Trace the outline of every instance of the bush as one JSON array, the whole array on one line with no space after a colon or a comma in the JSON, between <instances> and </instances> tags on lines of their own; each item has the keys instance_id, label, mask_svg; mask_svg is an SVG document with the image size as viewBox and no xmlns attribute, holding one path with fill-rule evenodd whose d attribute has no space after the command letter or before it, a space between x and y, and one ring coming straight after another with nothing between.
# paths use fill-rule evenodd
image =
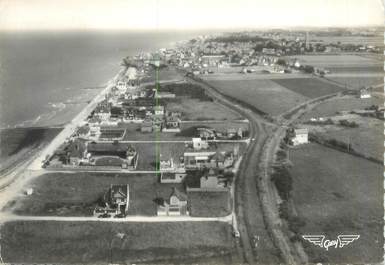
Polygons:
<instances>
[{"instance_id":1,"label":"bush","mask_svg":"<svg viewBox=\"0 0 385 265\"><path fill-rule=\"evenodd\" d=\"M340 120L339 123L340 125L345 127L354 128L359 127L359 125L355 122L354 121L350 122L348 120L344 119L342 120Z\"/></svg>"},{"instance_id":2,"label":"bush","mask_svg":"<svg viewBox=\"0 0 385 265\"><path fill-rule=\"evenodd\" d=\"M271 179L274 183L277 189L280 196L283 200L287 200L292 189L292 179L288 170L285 166L280 166L282 167L275 167Z\"/></svg>"},{"instance_id":3,"label":"bush","mask_svg":"<svg viewBox=\"0 0 385 265\"><path fill-rule=\"evenodd\" d=\"M288 221L289 222L289 226L290 230L297 234L301 231L298 230L306 225L306 222L302 219L298 217L290 217Z\"/></svg>"}]
</instances>

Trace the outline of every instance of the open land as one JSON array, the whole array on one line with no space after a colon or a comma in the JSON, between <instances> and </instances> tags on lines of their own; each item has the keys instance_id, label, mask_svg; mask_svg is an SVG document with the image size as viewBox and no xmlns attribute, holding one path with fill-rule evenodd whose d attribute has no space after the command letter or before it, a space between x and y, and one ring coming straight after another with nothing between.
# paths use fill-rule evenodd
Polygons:
<instances>
[{"instance_id":1,"label":"open land","mask_svg":"<svg viewBox=\"0 0 385 265\"><path fill-rule=\"evenodd\" d=\"M228 191L215 191L211 192L199 191L188 191L190 214L193 216L203 217L226 216L231 213L231 200L230 195Z\"/></svg>"},{"instance_id":2,"label":"open land","mask_svg":"<svg viewBox=\"0 0 385 265\"><path fill-rule=\"evenodd\" d=\"M225 121L230 120L241 119L240 115L224 107L218 103L214 102L205 101L201 101L196 99L184 99L177 102L173 101L167 102L166 109L170 111L178 112L182 112L181 120L223 120Z\"/></svg>"},{"instance_id":3,"label":"open land","mask_svg":"<svg viewBox=\"0 0 385 265\"><path fill-rule=\"evenodd\" d=\"M130 195L130 206L127 212L128 215L156 216L156 204L152 201L157 197L168 197L172 191L172 187L181 188L181 184L161 184L156 174L128 174L110 173L106 174L102 173L80 172L77 173L48 173L39 177L27 184L25 188L34 188L34 193L28 196L24 195L20 195L18 199L9 203L4 210L12 210L15 214L26 215L49 216L92 216L94 209L102 199L103 195L108 191L110 185L129 185Z\"/></svg>"},{"instance_id":4,"label":"open land","mask_svg":"<svg viewBox=\"0 0 385 265\"><path fill-rule=\"evenodd\" d=\"M296 93L308 98L315 98L334 93L344 90L342 88L336 85L326 82L321 81L320 79L314 78L302 78L300 79L277 79L273 81L284 87Z\"/></svg>"},{"instance_id":5,"label":"open land","mask_svg":"<svg viewBox=\"0 0 385 265\"><path fill-rule=\"evenodd\" d=\"M316 118L323 117L334 116L339 112L346 111L350 111L356 109L363 109L372 105L382 104L381 98L373 97L365 99L361 99L356 96L344 96L342 97L334 98L324 101L301 117L303 122L311 118L316 117Z\"/></svg>"},{"instance_id":6,"label":"open land","mask_svg":"<svg viewBox=\"0 0 385 265\"><path fill-rule=\"evenodd\" d=\"M18 222L9 222L2 225L1 229L2 257L5 262L21 263L26 261L34 263L109 263L154 262L197 261L204 259L217 258L215 262L229 263L228 257L234 250L234 243L231 233L231 227L225 223L205 222L193 223L189 222L171 223L128 223L86 222L50 222L42 221L26 222L20 221Z\"/></svg>"},{"instance_id":7,"label":"open land","mask_svg":"<svg viewBox=\"0 0 385 265\"><path fill-rule=\"evenodd\" d=\"M334 54L330 55L300 55L292 56L304 63L301 64L308 64L317 67L324 67L328 69L331 67L337 68L352 67L359 67L363 68L370 67L381 67L381 61L370 58L357 55L343 54Z\"/></svg>"},{"instance_id":8,"label":"open land","mask_svg":"<svg viewBox=\"0 0 385 265\"><path fill-rule=\"evenodd\" d=\"M338 234L360 234L359 241L344 248L331 249L327 252L323 249L305 242L303 243L314 262L349 263L379 262L382 258L383 240L383 207L381 198L383 193L383 167L370 161L343 153L315 144L309 144L290 150L290 159L294 165L290 172L293 178L293 187L292 196L298 212L299 216L305 220L305 226L300 230L300 234L324 234L334 239Z\"/></svg>"},{"instance_id":9,"label":"open land","mask_svg":"<svg viewBox=\"0 0 385 265\"><path fill-rule=\"evenodd\" d=\"M262 79L260 80L221 80L209 81L209 83L217 88L221 91L230 96L245 102L266 113L273 115L281 114L294 106L306 100L306 97L292 91L277 83L270 80Z\"/></svg>"}]
</instances>

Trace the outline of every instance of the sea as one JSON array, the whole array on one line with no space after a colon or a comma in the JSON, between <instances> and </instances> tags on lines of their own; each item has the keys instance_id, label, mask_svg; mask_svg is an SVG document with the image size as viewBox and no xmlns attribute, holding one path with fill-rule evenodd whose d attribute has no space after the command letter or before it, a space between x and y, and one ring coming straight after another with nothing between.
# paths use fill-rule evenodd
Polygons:
<instances>
[{"instance_id":1,"label":"sea","mask_svg":"<svg viewBox=\"0 0 385 265\"><path fill-rule=\"evenodd\" d=\"M71 120L107 83L119 70L123 58L130 55L135 55L141 52L151 52L161 48L171 47L177 42L189 39L206 33L205 32L189 31L185 32L179 31L80 31L72 32L64 31L50 32L0 32L0 128L52 126L61 126Z\"/></svg>"}]
</instances>

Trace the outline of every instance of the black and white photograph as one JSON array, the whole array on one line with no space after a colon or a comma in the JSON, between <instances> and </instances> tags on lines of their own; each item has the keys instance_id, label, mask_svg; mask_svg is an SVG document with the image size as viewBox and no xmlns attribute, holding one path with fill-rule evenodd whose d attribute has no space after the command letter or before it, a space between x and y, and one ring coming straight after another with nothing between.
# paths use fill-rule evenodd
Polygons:
<instances>
[{"instance_id":1,"label":"black and white photograph","mask_svg":"<svg viewBox=\"0 0 385 265\"><path fill-rule=\"evenodd\" d=\"M96 264L100 265L171 264L201 265L286 264L384 264L384 110L384 57L385 3L380 0L28 0L0 0L0 264Z\"/></svg>"}]
</instances>

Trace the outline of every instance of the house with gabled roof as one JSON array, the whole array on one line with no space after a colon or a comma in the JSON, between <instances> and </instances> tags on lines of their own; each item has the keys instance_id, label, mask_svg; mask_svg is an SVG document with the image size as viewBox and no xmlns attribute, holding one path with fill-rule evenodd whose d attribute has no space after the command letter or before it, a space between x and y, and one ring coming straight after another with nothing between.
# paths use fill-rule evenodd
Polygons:
<instances>
[{"instance_id":1,"label":"house with gabled roof","mask_svg":"<svg viewBox=\"0 0 385 265\"><path fill-rule=\"evenodd\" d=\"M183 192L174 187L173 187L170 195L168 199L163 201L158 204L157 211L157 215L160 216L172 216L185 215L189 215L187 208L187 195Z\"/></svg>"},{"instance_id":2,"label":"house with gabled roof","mask_svg":"<svg viewBox=\"0 0 385 265\"><path fill-rule=\"evenodd\" d=\"M94 215L97 216L101 214L107 213L111 215L115 215L119 214L126 215L128 210L130 201L129 194L129 185L115 185L111 184L109 190L104 194L103 198L103 202L104 206L97 206L94 211Z\"/></svg>"}]
</instances>

